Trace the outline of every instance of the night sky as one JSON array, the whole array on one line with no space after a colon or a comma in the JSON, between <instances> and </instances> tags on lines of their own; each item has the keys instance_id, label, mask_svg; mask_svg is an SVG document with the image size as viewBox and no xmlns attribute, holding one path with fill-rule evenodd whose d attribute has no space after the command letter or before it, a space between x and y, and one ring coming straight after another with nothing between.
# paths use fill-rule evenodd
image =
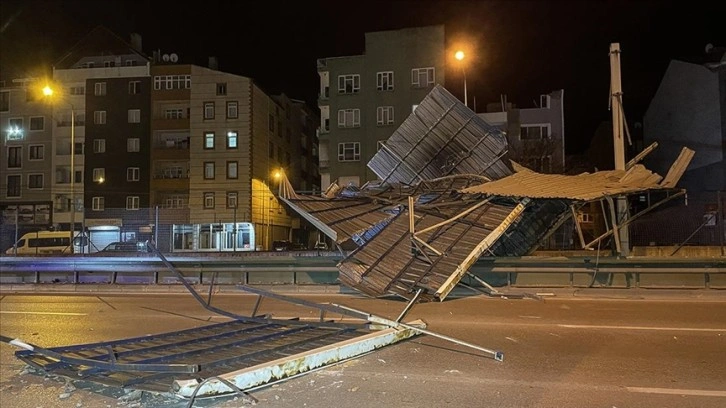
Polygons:
<instances>
[{"instance_id":1,"label":"night sky","mask_svg":"<svg viewBox=\"0 0 726 408\"><path fill-rule=\"evenodd\" d=\"M565 119L568 154L584 151L600 122L609 119L608 102L610 71L608 52L610 43L620 42L625 113L630 127L642 117L671 59L704 62L706 43L726 47L726 2L710 1L364 1L219 1L189 2L97 0L77 1L5 0L0 4L0 71L37 76L40 66L49 66L99 24L107 27L127 41L131 32L142 34L144 53L151 56L154 50L180 55L180 62L206 66L210 55L219 58L219 70L254 78L268 94L283 93L316 106L319 83L316 67L317 58L363 54L365 32L445 24L448 45L464 40L473 46L473 65L467 69L468 96L470 107L475 99L478 111L483 111L486 102L497 102L504 93L509 101L523 108L531 107L539 95L561 88L565 90ZM458 97L464 93L460 71L447 72L447 89Z\"/></svg>"}]
</instances>

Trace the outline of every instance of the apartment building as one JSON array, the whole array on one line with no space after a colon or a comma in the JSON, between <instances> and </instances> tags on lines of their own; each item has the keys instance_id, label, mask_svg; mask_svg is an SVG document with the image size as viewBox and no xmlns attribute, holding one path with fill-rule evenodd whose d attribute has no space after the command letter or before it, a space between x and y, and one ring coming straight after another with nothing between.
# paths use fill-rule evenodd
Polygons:
<instances>
[{"instance_id":1,"label":"apartment building","mask_svg":"<svg viewBox=\"0 0 726 408\"><path fill-rule=\"evenodd\" d=\"M140 51L140 37L132 35L132 44L123 40L103 27L97 27L54 64L49 75L23 79L10 79L10 83L19 85L7 89L8 104L5 118L0 119L2 124L19 124L23 118L21 133L30 128L37 129L42 121L45 131L35 130L31 139L17 139L17 135L5 134L6 142L12 144L28 144L19 150L32 150L35 158L42 154L43 159L34 159L34 169L27 163L27 171L37 171L40 165L43 169L42 188L38 187L41 179L35 173L26 175L33 183L33 187L27 182L22 183L18 192L14 184L15 177L8 178L11 184L2 186L3 196L1 206L4 215L16 208L21 212L33 211L48 214L41 217L33 217L33 222L13 222L5 216L0 228L4 245L11 241L6 231L11 227L19 231L53 228L66 230L71 229L92 228L94 223L86 223L85 212L90 206L84 205L86 167L85 163L87 99L102 98L104 80L93 82L98 79L109 78L125 81L121 78L148 77L149 68L148 60ZM31 206L25 202L37 192L45 196L40 201L50 200L50 205L36 203ZM94 108L90 114L90 118L105 120L104 113ZM15 154L16 149L8 149L3 152L2 162L7 162L7 154ZM43 88L53 90L51 95L43 94ZM31 112L41 112L41 116L36 116ZM93 118L97 110L99 118Z\"/></svg>"},{"instance_id":2,"label":"apartment building","mask_svg":"<svg viewBox=\"0 0 726 408\"><path fill-rule=\"evenodd\" d=\"M53 209L53 197L51 193L54 173L51 164L53 157L53 141L52 137L53 123L52 107L43 100L35 78L3 78L0 88L0 119L2 139L2 146L0 150L0 225L19 225L18 234L22 234L28 228L44 228L56 221ZM11 238L0 241L2 248L11 244ZM15 230L11 236L15 238Z\"/></svg>"},{"instance_id":3,"label":"apartment building","mask_svg":"<svg viewBox=\"0 0 726 408\"><path fill-rule=\"evenodd\" d=\"M274 240L297 238L302 242L309 241L299 219L290 217L272 194L283 171L297 190L320 191L317 151L318 116L302 102L283 95L271 96L250 78L218 71L211 58L209 68L183 63L177 54L157 54L150 58L141 53L141 37L134 35L129 44L101 26L79 43L53 68L52 82L57 90L52 105L31 99L30 89L40 89L41 80L1 88L2 126L16 130L4 132L2 199L2 225L3 247L12 244L11 230L17 225L15 213L30 211L32 216L22 218L29 227L68 229L72 223L91 232L91 239L97 247L114 240L140 240L156 238L162 250L249 250L270 248ZM240 223L254 224L253 242L235 239ZM53 152L52 160L40 160ZM25 130L33 127L32 139ZM33 162L21 158L31 155Z\"/></svg>"},{"instance_id":4,"label":"apartment building","mask_svg":"<svg viewBox=\"0 0 726 408\"><path fill-rule=\"evenodd\" d=\"M365 33L365 53L361 55L321 58L317 62L317 68L320 79L320 91L318 103L320 111L320 162L321 186L325 189L332 183L359 186L376 178L375 174L367 168L367 164L379 147L401 124L436 84L445 84L445 31L443 25L438 25L387 31Z\"/></svg>"}]
</instances>

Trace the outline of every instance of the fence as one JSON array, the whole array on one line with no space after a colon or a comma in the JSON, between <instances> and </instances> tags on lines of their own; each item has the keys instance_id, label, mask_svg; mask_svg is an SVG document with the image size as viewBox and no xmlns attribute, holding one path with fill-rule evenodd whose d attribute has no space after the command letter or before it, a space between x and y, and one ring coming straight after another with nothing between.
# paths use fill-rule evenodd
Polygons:
<instances>
[{"instance_id":1,"label":"fence","mask_svg":"<svg viewBox=\"0 0 726 408\"><path fill-rule=\"evenodd\" d=\"M661 246L678 248L685 246L721 247L721 255L726 255L724 246L726 239L726 192L701 192L674 199L635 219L627 226L631 248ZM579 240L574 223L570 220L562 225L543 245L542 249L563 250L579 250ZM592 240L607 230L609 221L604 215L600 204L593 203L580 221L586 241ZM634 214L656 202L657 198L644 194L630 199L630 213ZM601 249L615 249L612 236L602 242Z\"/></svg>"},{"instance_id":2,"label":"fence","mask_svg":"<svg viewBox=\"0 0 726 408\"><path fill-rule=\"evenodd\" d=\"M265 212L253 219L249 219L249 212L235 211L216 215L207 223L190 224L190 208L163 208L157 207L134 210L120 209L106 209L102 212L85 210L76 214L76 227L87 231L91 243L83 252L97 252L112 242L120 242L154 240L163 253L186 252L230 252L271 250L274 240L284 240L298 243L300 248L311 248L319 238L319 233L304 220L290 223L281 208L270 208L269 215ZM726 192L721 192L692 193L672 200L631 222L628 227L631 247L660 247L704 246L720 248L720 256L725 255L726 227ZM10 248L24 233L50 229L69 230L68 222L58 222L67 214L44 205L18 206L14 210L20 212L21 206L27 213L22 217L12 214L6 205L0 218L0 249ZM574 222L568 220L541 245L541 249L562 250L579 250L579 240ZM607 219L598 203L594 203L580 222L587 240L597 237L606 230ZM631 214L651 204L651 196L643 195L630 198ZM614 249L612 238L602 241L601 250Z\"/></svg>"}]
</instances>

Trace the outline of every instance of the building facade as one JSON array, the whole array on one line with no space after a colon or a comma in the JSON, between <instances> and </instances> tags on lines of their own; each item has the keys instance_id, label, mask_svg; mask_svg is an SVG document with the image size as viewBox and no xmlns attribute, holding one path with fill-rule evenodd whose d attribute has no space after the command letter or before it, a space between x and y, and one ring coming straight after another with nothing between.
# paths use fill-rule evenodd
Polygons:
<instances>
[{"instance_id":1,"label":"building facade","mask_svg":"<svg viewBox=\"0 0 726 408\"><path fill-rule=\"evenodd\" d=\"M487 104L487 112L477 114L489 123L499 127L506 131L510 152L510 157L519 163L535 171L545 173L563 173L565 166L564 90L560 89L547 94L540 95L538 106L531 108L518 108L511 103Z\"/></svg>"},{"instance_id":2,"label":"building facade","mask_svg":"<svg viewBox=\"0 0 726 408\"><path fill-rule=\"evenodd\" d=\"M71 229L89 231L95 250L112 241L156 239L161 250L241 250L270 249L274 240L315 241L298 219L290 217L273 195L283 171L296 190L320 191L317 151L318 115L302 102L283 95L271 96L250 78L216 70L210 58L210 68L181 63L177 55L155 55L152 59L141 53L141 38L134 34L129 44L101 26L93 31L53 67L52 78L38 78L4 83L0 92L0 122L3 126L2 175L0 202L2 247L13 245L16 230ZM54 87L53 101L41 98L38 91L49 81ZM252 226L254 233L237 234L239 229Z\"/></svg>"},{"instance_id":3,"label":"building facade","mask_svg":"<svg viewBox=\"0 0 726 408\"><path fill-rule=\"evenodd\" d=\"M7 247L16 235L22 235L26 229L43 228L53 224L58 216L54 210L52 191L54 176L52 163L54 159L53 140L53 122L52 107L43 101L34 79L14 79L3 80L0 90L0 118L2 141L0 152L0 225L17 225L19 229L13 229L12 234L4 239L0 238L0 246Z\"/></svg>"},{"instance_id":4,"label":"building facade","mask_svg":"<svg viewBox=\"0 0 726 408\"><path fill-rule=\"evenodd\" d=\"M445 36L444 25L365 33L365 55L323 58L316 61L320 82L320 91L318 104L320 109L320 162L321 186L325 189L332 183L359 186L377 178L367 167L367 163L376 154L380 143L389 137L436 84L445 84Z\"/></svg>"},{"instance_id":5,"label":"building facade","mask_svg":"<svg viewBox=\"0 0 726 408\"><path fill-rule=\"evenodd\" d=\"M687 171L679 183L690 192L705 191L726 191L726 168L723 160L726 155L726 54L722 47L719 55L714 55L714 61L709 63L694 63L675 60L671 61L651 102L644 117L643 130L644 145L648 146L653 142L658 141L658 148L645 157L647 167L660 174L665 174L684 145L693 149L695 154Z\"/></svg>"}]
</instances>

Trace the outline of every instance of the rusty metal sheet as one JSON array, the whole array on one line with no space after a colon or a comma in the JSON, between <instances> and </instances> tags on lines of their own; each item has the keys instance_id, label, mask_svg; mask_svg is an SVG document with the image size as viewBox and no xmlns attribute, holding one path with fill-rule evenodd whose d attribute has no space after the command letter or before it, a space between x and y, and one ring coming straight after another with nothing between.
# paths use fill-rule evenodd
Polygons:
<instances>
[{"instance_id":1,"label":"rusty metal sheet","mask_svg":"<svg viewBox=\"0 0 726 408\"><path fill-rule=\"evenodd\" d=\"M680 179L686 170L695 153L693 150L684 147L678 157L669 170L666 176L661 184L664 187L675 187L677 183Z\"/></svg>"},{"instance_id":2,"label":"rusty metal sheet","mask_svg":"<svg viewBox=\"0 0 726 408\"><path fill-rule=\"evenodd\" d=\"M662 177L652 172L641 165L634 165L630 170L615 170L575 175L547 174L538 173L527 169L523 169L512 175L498 180L463 189L462 192L471 194L475 193L499 196L516 197L524 197L546 199L562 199L582 201L588 201L597 200L605 197L632 194L651 189L660 189L664 188L659 183Z\"/></svg>"}]
</instances>

